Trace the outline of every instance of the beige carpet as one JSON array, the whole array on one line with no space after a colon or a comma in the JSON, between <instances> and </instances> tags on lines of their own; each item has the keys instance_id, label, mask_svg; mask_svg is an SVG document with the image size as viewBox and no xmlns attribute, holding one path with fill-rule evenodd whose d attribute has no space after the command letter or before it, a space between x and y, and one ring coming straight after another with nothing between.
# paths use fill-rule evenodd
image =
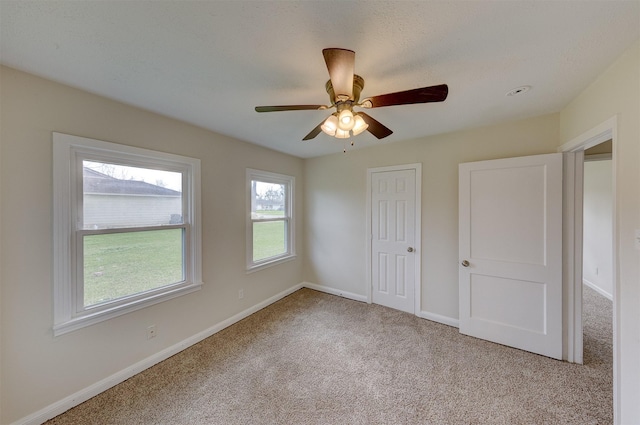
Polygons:
<instances>
[{"instance_id":1,"label":"beige carpet","mask_svg":"<svg viewBox=\"0 0 640 425\"><path fill-rule=\"evenodd\" d=\"M460 335L456 329L384 307L352 301L306 289L301 290L265 309L53 419L48 424L477 424L607 424L612 422L611 303L587 288L585 292L585 366L568 364L518 350Z\"/></svg>"}]
</instances>

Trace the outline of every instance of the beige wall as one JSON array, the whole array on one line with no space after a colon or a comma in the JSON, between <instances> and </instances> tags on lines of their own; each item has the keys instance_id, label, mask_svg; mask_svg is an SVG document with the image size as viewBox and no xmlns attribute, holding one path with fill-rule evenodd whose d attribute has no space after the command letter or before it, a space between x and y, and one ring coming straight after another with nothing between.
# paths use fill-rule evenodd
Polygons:
<instances>
[{"instance_id":1,"label":"beige wall","mask_svg":"<svg viewBox=\"0 0 640 425\"><path fill-rule=\"evenodd\" d=\"M615 213L617 222L614 230L618 248L617 279L615 283L617 310L615 336L618 355L614 362L618 379L616 389L619 394L618 422L624 424L640 424L640 333L640 252L634 248L634 229L640 229L640 42L638 41L619 58L589 87L560 112L560 142L566 143L611 118L617 115L617 137L614 144L614 182L616 193Z\"/></svg>"},{"instance_id":2,"label":"beige wall","mask_svg":"<svg viewBox=\"0 0 640 425\"><path fill-rule=\"evenodd\" d=\"M2 362L2 412L0 423L10 423L31 414L208 328L302 281L302 227L303 161L299 159L216 134L190 125L3 67L0 75L1 99L1 231L2 336L0 358ZM203 290L54 338L52 332L52 137L53 131L178 154L201 159L202 174L203 258ZM298 259L252 274L245 274L245 167L290 174L296 177L296 211L300 214L296 222ZM146 327L156 323L158 335L154 340L146 340ZM238 301L239 288L244 288L245 298Z\"/></svg>"},{"instance_id":3,"label":"beige wall","mask_svg":"<svg viewBox=\"0 0 640 425\"><path fill-rule=\"evenodd\" d=\"M510 123L371 148L306 160L305 165L305 250L307 254L304 271L305 281L364 296L366 292L366 224L366 168L421 162L422 166L422 288L421 311L458 320L458 163L555 152L558 145L558 114L552 114Z\"/></svg>"},{"instance_id":4,"label":"beige wall","mask_svg":"<svg viewBox=\"0 0 640 425\"><path fill-rule=\"evenodd\" d=\"M306 216L305 239L307 256L303 273L306 281L360 295L366 295L365 270L366 230L364 221L366 197L366 168L417 162L423 163L422 196L422 311L458 319L457 246L457 164L461 162L552 152L558 147L614 116L617 116L617 137L614 155L616 159L615 172L618 257L616 338L617 350L616 369L619 404L616 408L617 423L627 424L640 423L640 321L640 251L634 249L634 232L640 226L640 42L636 42L590 86L558 114L485 128L437 136L413 141L307 160L305 164L305 204Z\"/></svg>"},{"instance_id":5,"label":"beige wall","mask_svg":"<svg viewBox=\"0 0 640 425\"><path fill-rule=\"evenodd\" d=\"M2 323L0 339L1 423L11 423L199 332L303 280L365 296L365 239L366 168L417 162L423 163L422 196L422 311L458 319L457 196L457 164L463 162L554 152L558 146L617 114L618 124L616 158L618 265L618 347L617 372L621 403L620 423L640 423L640 325L640 287L639 252L633 248L633 231L640 226L640 43L636 44L575 100L559 113L503 124L307 160L290 157L7 68L0 68L1 107L0 114L0 192L1 276L0 309ZM56 131L200 158L202 162L203 204L203 290L58 337L52 337L51 269L52 131ZM296 175L297 243L299 254L305 251L304 270L300 256L294 261L250 275L244 274L244 169L248 167ZM158 336L147 342L144 331L149 324L157 324ZM245 299L237 301L237 290L245 289Z\"/></svg>"}]
</instances>

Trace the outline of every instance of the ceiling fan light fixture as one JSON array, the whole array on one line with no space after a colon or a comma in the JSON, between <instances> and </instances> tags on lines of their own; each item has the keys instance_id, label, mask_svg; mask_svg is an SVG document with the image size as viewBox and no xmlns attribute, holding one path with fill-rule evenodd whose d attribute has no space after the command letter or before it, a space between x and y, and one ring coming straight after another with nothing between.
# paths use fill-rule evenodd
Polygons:
<instances>
[{"instance_id":1,"label":"ceiling fan light fixture","mask_svg":"<svg viewBox=\"0 0 640 425\"><path fill-rule=\"evenodd\" d=\"M322 50L329 75L329 81L324 85L330 100L330 106L305 104L295 105L256 106L255 110L260 113L267 112L336 109L333 114L315 126L302 140L311 140L323 132L331 137L346 139L360 134L366 130L379 140L391 135L394 132L363 111L353 112L353 106L368 109L400 105L421 104L435 102L443 102L447 98L449 91L447 84L441 84L379 95L366 98L359 103L361 91L364 87L364 79L354 73L355 51L339 48L328 48ZM515 90L514 94L523 92L530 87L526 86Z\"/></svg>"},{"instance_id":2,"label":"ceiling fan light fixture","mask_svg":"<svg viewBox=\"0 0 640 425\"><path fill-rule=\"evenodd\" d=\"M338 118L334 115L330 115L325 121L322 125L321 128L323 132L330 136L334 136L336 135L336 131L338 128Z\"/></svg>"},{"instance_id":3,"label":"ceiling fan light fixture","mask_svg":"<svg viewBox=\"0 0 640 425\"><path fill-rule=\"evenodd\" d=\"M353 114L351 110L347 109L343 109L339 114L338 119L338 129L343 130L348 132L354 128L355 122Z\"/></svg>"},{"instance_id":4,"label":"ceiling fan light fixture","mask_svg":"<svg viewBox=\"0 0 640 425\"><path fill-rule=\"evenodd\" d=\"M358 135L367 129L369 126L359 114L356 114L354 118L354 126L352 130L352 132L354 136Z\"/></svg>"}]
</instances>

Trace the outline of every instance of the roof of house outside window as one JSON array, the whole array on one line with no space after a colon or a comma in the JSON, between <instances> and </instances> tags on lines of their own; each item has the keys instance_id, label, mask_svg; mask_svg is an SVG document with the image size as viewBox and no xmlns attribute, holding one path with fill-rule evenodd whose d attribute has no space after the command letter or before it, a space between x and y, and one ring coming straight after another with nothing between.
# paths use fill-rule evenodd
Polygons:
<instances>
[{"instance_id":1,"label":"roof of house outside window","mask_svg":"<svg viewBox=\"0 0 640 425\"><path fill-rule=\"evenodd\" d=\"M83 193L117 195L135 195L181 197L181 192L142 181L119 179L99 172L86 167L83 167Z\"/></svg>"}]
</instances>

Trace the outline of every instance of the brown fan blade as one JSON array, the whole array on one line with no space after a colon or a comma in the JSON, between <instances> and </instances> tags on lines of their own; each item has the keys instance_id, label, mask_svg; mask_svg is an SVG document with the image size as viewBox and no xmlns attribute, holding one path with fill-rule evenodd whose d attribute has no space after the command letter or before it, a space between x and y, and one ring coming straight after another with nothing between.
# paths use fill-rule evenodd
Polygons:
<instances>
[{"instance_id":1,"label":"brown fan blade","mask_svg":"<svg viewBox=\"0 0 640 425\"><path fill-rule=\"evenodd\" d=\"M256 112L270 112L283 111L306 110L317 110L326 109L326 105L285 105L281 106L259 106L255 107Z\"/></svg>"},{"instance_id":2,"label":"brown fan blade","mask_svg":"<svg viewBox=\"0 0 640 425\"><path fill-rule=\"evenodd\" d=\"M381 139L390 135L394 132L367 114L363 112L359 112L356 114L360 115L368 126L367 130L375 136L376 138Z\"/></svg>"},{"instance_id":3,"label":"brown fan blade","mask_svg":"<svg viewBox=\"0 0 640 425\"><path fill-rule=\"evenodd\" d=\"M347 100L339 98L345 96L349 99L353 99L353 80L355 61L355 52L350 50L337 48L328 48L323 50L323 54L335 95L336 100Z\"/></svg>"},{"instance_id":4,"label":"brown fan blade","mask_svg":"<svg viewBox=\"0 0 640 425\"><path fill-rule=\"evenodd\" d=\"M324 120L319 124L308 134L302 139L304 141L309 140L314 138L322 131L321 127L325 120Z\"/></svg>"},{"instance_id":5,"label":"brown fan blade","mask_svg":"<svg viewBox=\"0 0 640 425\"><path fill-rule=\"evenodd\" d=\"M442 102L447 98L448 92L448 86L445 84L420 88L405 91L386 94L368 98L371 102L373 108L398 105L437 102ZM362 102L366 104L366 99Z\"/></svg>"}]
</instances>

